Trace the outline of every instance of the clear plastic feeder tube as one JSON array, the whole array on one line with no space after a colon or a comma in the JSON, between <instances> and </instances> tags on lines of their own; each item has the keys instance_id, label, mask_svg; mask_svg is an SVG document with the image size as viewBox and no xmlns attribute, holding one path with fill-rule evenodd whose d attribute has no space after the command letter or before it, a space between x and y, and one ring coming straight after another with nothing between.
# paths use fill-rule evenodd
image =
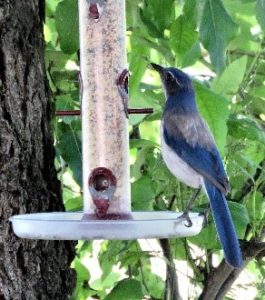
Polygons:
<instances>
[{"instance_id":1,"label":"clear plastic feeder tube","mask_svg":"<svg viewBox=\"0 0 265 300\"><path fill-rule=\"evenodd\" d=\"M129 213L131 209L130 192L129 155L129 148L128 125L122 100L117 87L117 80L122 72L126 67L125 32L125 0L79 0L80 57L81 75L82 86L81 90L82 106L81 110L82 118L83 186L84 210L85 214L93 214L95 210L95 205L92 198L88 183L92 172L97 168L106 168L111 171L116 180L116 189L113 197L109 202L108 213L121 214Z\"/></svg>"}]
</instances>

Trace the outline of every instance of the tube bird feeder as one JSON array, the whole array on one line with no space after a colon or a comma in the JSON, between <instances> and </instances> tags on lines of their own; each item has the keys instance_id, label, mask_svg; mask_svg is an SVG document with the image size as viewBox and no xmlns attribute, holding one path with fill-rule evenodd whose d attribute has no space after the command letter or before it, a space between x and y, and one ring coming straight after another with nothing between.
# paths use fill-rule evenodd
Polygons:
<instances>
[{"instance_id":1,"label":"tube bird feeder","mask_svg":"<svg viewBox=\"0 0 265 300\"><path fill-rule=\"evenodd\" d=\"M118 79L126 68L125 31L125 5L124 0L108 1L93 1L79 0L80 53L82 88L82 143L84 211L86 215L96 214L99 218L108 215L118 218L130 214L130 192L128 124L121 95L118 88L126 83L117 83Z\"/></svg>"},{"instance_id":2,"label":"tube bird feeder","mask_svg":"<svg viewBox=\"0 0 265 300\"><path fill-rule=\"evenodd\" d=\"M202 227L203 217L196 213L189 213L193 226L187 227L185 218L181 218L182 212L178 213L166 211L138 212L131 212L129 161L128 113L132 112L137 113L151 111L147 109L133 110L128 109L128 76L125 43L125 0L79 0L80 61L81 79L80 93L82 102L81 108L82 130L83 199L84 205L84 212L63 212L27 214L10 217L14 231L19 237L39 239L73 240L114 239L162 238L192 236L199 233ZM75 111L72 115L80 114ZM59 115L64 115L61 111Z\"/></svg>"}]
</instances>

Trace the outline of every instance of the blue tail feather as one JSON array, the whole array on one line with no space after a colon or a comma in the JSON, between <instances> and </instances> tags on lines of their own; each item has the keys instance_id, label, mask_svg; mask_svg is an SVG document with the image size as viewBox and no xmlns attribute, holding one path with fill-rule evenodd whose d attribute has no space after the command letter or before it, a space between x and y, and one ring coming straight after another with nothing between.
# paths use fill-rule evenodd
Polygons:
<instances>
[{"instance_id":1,"label":"blue tail feather","mask_svg":"<svg viewBox=\"0 0 265 300\"><path fill-rule=\"evenodd\" d=\"M206 190L210 203L211 208L213 215L217 231L224 253L227 263L236 268L240 268L243 266L243 262L240 248L239 244L231 216L227 203L226 199L223 193L210 182L205 179L205 186Z\"/></svg>"}]
</instances>

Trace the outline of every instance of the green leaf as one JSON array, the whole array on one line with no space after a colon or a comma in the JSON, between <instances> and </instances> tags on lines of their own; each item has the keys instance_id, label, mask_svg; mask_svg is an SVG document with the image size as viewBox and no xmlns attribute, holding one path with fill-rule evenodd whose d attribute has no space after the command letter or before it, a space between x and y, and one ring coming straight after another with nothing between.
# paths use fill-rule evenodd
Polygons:
<instances>
[{"instance_id":1,"label":"green leaf","mask_svg":"<svg viewBox=\"0 0 265 300\"><path fill-rule=\"evenodd\" d=\"M76 121L73 121L68 125L62 122L58 124L58 133L59 131L58 137L57 148L60 154L73 172L73 176L75 180L81 187L82 185L82 175L81 152L81 127L80 120Z\"/></svg>"},{"instance_id":2,"label":"green leaf","mask_svg":"<svg viewBox=\"0 0 265 300\"><path fill-rule=\"evenodd\" d=\"M219 150L222 153L224 153L224 149L226 142L227 130L226 121L228 117L228 103L226 99L219 95L213 92L201 84L195 82L196 98L199 108L199 110L207 122L213 134Z\"/></svg>"},{"instance_id":3,"label":"green leaf","mask_svg":"<svg viewBox=\"0 0 265 300\"><path fill-rule=\"evenodd\" d=\"M265 31L265 0L257 0L256 4L256 8L255 9L257 21L258 21L263 31Z\"/></svg>"},{"instance_id":4,"label":"green leaf","mask_svg":"<svg viewBox=\"0 0 265 300\"><path fill-rule=\"evenodd\" d=\"M69 55L68 55L61 51L50 50L46 50L45 54L45 58L46 64L47 66L51 65L52 66L56 66L57 69L60 69L65 67L66 63L69 59Z\"/></svg>"},{"instance_id":5,"label":"green leaf","mask_svg":"<svg viewBox=\"0 0 265 300\"><path fill-rule=\"evenodd\" d=\"M179 65L181 65L182 59L184 59L185 55L194 45L197 41L198 37L198 33L195 30L195 28L184 15L181 15L174 21L171 27L170 34L171 45L177 56Z\"/></svg>"},{"instance_id":6,"label":"green leaf","mask_svg":"<svg viewBox=\"0 0 265 300\"><path fill-rule=\"evenodd\" d=\"M168 28L169 28L171 23L174 18L175 14L174 4L174 0L149 0L145 2L148 2L152 8L152 9L154 20L158 27L159 28L163 31Z\"/></svg>"},{"instance_id":7,"label":"green leaf","mask_svg":"<svg viewBox=\"0 0 265 300\"><path fill-rule=\"evenodd\" d=\"M201 56L201 52L200 43L197 41L186 53L182 60L181 65L183 68L186 67L190 66L196 63L196 62Z\"/></svg>"},{"instance_id":8,"label":"green leaf","mask_svg":"<svg viewBox=\"0 0 265 300\"><path fill-rule=\"evenodd\" d=\"M141 19L143 23L146 27L148 31L148 35L149 33L151 37L158 38L162 38L163 36L163 32L156 26L157 25L153 22L151 12L140 9L140 13Z\"/></svg>"},{"instance_id":9,"label":"green leaf","mask_svg":"<svg viewBox=\"0 0 265 300\"><path fill-rule=\"evenodd\" d=\"M137 40L137 36L132 35L131 40L131 47L132 49L128 56L129 63L129 67L131 74L129 82L129 92L130 98L134 99L135 98L137 99L136 95L142 78L146 70L148 63L147 59L149 58L150 53L150 49L146 47L139 45L139 41Z\"/></svg>"},{"instance_id":10,"label":"green leaf","mask_svg":"<svg viewBox=\"0 0 265 300\"><path fill-rule=\"evenodd\" d=\"M154 256L155 255L150 252L146 251L127 251L125 255L122 258L121 263L123 267L127 267L129 266L136 265L138 264L140 260L146 260Z\"/></svg>"},{"instance_id":11,"label":"green leaf","mask_svg":"<svg viewBox=\"0 0 265 300\"><path fill-rule=\"evenodd\" d=\"M142 21L145 25L150 35L155 38L162 38L164 35L164 30L170 27L170 25L174 18L175 13L174 4L174 0L149 0L145 2L144 9L140 9L140 14Z\"/></svg>"},{"instance_id":12,"label":"green leaf","mask_svg":"<svg viewBox=\"0 0 265 300\"><path fill-rule=\"evenodd\" d=\"M104 299L105 300L119 300L123 299L130 300L142 300L144 295L142 289L142 287L140 282L134 279L124 279L118 283Z\"/></svg>"},{"instance_id":13,"label":"green leaf","mask_svg":"<svg viewBox=\"0 0 265 300\"><path fill-rule=\"evenodd\" d=\"M145 146L138 149L136 159L133 165L132 166L132 175L136 181L140 178L142 177L143 173L147 171L147 168L149 168L153 165L156 164L156 159L154 153L154 146L152 145L149 146L145 145Z\"/></svg>"},{"instance_id":14,"label":"green leaf","mask_svg":"<svg viewBox=\"0 0 265 300\"><path fill-rule=\"evenodd\" d=\"M251 89L251 90L248 96L250 97L249 102L249 107L251 111L252 111L254 115L259 115L264 114L265 100L265 86L261 87Z\"/></svg>"},{"instance_id":15,"label":"green leaf","mask_svg":"<svg viewBox=\"0 0 265 300\"><path fill-rule=\"evenodd\" d=\"M65 208L68 211L79 211L83 209L83 198L81 196L77 197L68 199L64 202Z\"/></svg>"},{"instance_id":16,"label":"green leaf","mask_svg":"<svg viewBox=\"0 0 265 300\"><path fill-rule=\"evenodd\" d=\"M239 139L242 138L246 138L250 140L256 141L260 141L261 143L265 143L265 134L263 129L259 127L257 123L254 120L242 115L237 114L239 115L231 115L228 120L228 133L232 136Z\"/></svg>"},{"instance_id":17,"label":"green leaf","mask_svg":"<svg viewBox=\"0 0 265 300\"><path fill-rule=\"evenodd\" d=\"M237 31L237 26L231 18L225 9L221 1L222 0L205 0L199 29L200 33L200 37L203 45L209 52L212 63L217 73L219 73L225 68L226 62L225 52L229 42L230 42L235 35Z\"/></svg>"},{"instance_id":18,"label":"green leaf","mask_svg":"<svg viewBox=\"0 0 265 300\"><path fill-rule=\"evenodd\" d=\"M132 27L137 27L139 24L140 18L139 13L139 9L138 5L141 0L126 0L126 23L127 27L131 28Z\"/></svg>"},{"instance_id":19,"label":"green leaf","mask_svg":"<svg viewBox=\"0 0 265 300\"><path fill-rule=\"evenodd\" d=\"M149 292L151 297L148 299L163 299L163 296L165 287L165 283L163 279L158 275L152 272L152 270L151 266L146 267L147 265L146 261L145 263L144 273L143 277L145 278L146 282L146 286Z\"/></svg>"},{"instance_id":20,"label":"green leaf","mask_svg":"<svg viewBox=\"0 0 265 300\"><path fill-rule=\"evenodd\" d=\"M193 25L195 27L197 24L197 0L189 0L184 2L183 11L183 13L189 21L189 23Z\"/></svg>"},{"instance_id":21,"label":"green leaf","mask_svg":"<svg viewBox=\"0 0 265 300\"><path fill-rule=\"evenodd\" d=\"M71 54L75 52L79 49L79 37L78 32L79 34L78 25L78 1L74 0L64 0L57 5L55 17L56 27L58 32L61 49L67 54Z\"/></svg>"},{"instance_id":22,"label":"green leaf","mask_svg":"<svg viewBox=\"0 0 265 300\"><path fill-rule=\"evenodd\" d=\"M155 193L153 185L153 183L150 177L146 176L142 176L141 178L136 181L132 184L132 205L134 210L148 210L152 209L152 203L154 199Z\"/></svg>"},{"instance_id":23,"label":"green leaf","mask_svg":"<svg viewBox=\"0 0 265 300\"><path fill-rule=\"evenodd\" d=\"M80 260L76 257L74 261L73 262L73 266L75 269L77 273L77 284L80 284L84 282L84 281L88 281L90 279L90 275L88 270Z\"/></svg>"},{"instance_id":24,"label":"green leaf","mask_svg":"<svg viewBox=\"0 0 265 300\"><path fill-rule=\"evenodd\" d=\"M213 82L212 87L215 92L224 96L230 99L231 99L233 95L237 92L242 81L243 80L247 65L247 56L243 56L238 59L234 61L230 64L228 66L223 72L220 77L216 77L216 78Z\"/></svg>"},{"instance_id":25,"label":"green leaf","mask_svg":"<svg viewBox=\"0 0 265 300\"><path fill-rule=\"evenodd\" d=\"M251 195L248 199L247 206L250 217L252 222L255 223L258 221L260 221L264 220L265 212L265 207L264 196L259 192L253 193L251 193Z\"/></svg>"},{"instance_id":26,"label":"green leaf","mask_svg":"<svg viewBox=\"0 0 265 300\"><path fill-rule=\"evenodd\" d=\"M246 228L250 221L248 211L245 206L240 203L229 201L228 200L229 209L230 209L233 220L233 222L235 226L237 234L239 239L243 239L245 236Z\"/></svg>"},{"instance_id":27,"label":"green leaf","mask_svg":"<svg viewBox=\"0 0 265 300\"><path fill-rule=\"evenodd\" d=\"M57 89L58 89L69 92L75 88L76 87L77 77L77 71L69 70L64 70L66 69L58 71L57 70L52 72L51 76L54 81L56 84Z\"/></svg>"},{"instance_id":28,"label":"green leaf","mask_svg":"<svg viewBox=\"0 0 265 300\"><path fill-rule=\"evenodd\" d=\"M233 141L234 145L229 146L228 158L226 166L227 171L229 175L229 179L230 183L233 188L232 190L234 194L239 189L239 195L243 194L242 193L242 188L247 180L252 179L254 180L253 177L261 161L264 160L265 144L260 143L255 140L243 140L241 137L238 141L233 137L228 136L228 145ZM233 197L237 200L237 195Z\"/></svg>"},{"instance_id":29,"label":"green leaf","mask_svg":"<svg viewBox=\"0 0 265 300\"><path fill-rule=\"evenodd\" d=\"M157 41L153 41L145 37L144 38L139 36L134 36L134 38L138 43L138 45L137 46L141 48L145 47L150 50L153 49L154 49L161 53L164 58L171 64L175 62L175 57L171 50L169 43L169 41L165 39L158 39L158 43ZM143 55L143 54L144 53L140 54Z\"/></svg>"},{"instance_id":30,"label":"green leaf","mask_svg":"<svg viewBox=\"0 0 265 300\"><path fill-rule=\"evenodd\" d=\"M265 99L265 87L263 84L262 86L254 87L254 89L250 91L254 94L251 96L256 96L262 98L264 101ZM265 104L263 103L262 103L263 105Z\"/></svg>"}]
</instances>

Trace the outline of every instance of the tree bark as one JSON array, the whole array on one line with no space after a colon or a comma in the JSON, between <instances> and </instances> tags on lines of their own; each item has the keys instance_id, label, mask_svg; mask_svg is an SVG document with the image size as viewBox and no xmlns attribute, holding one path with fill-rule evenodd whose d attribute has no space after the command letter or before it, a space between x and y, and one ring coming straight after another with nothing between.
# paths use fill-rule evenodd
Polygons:
<instances>
[{"instance_id":1,"label":"tree bark","mask_svg":"<svg viewBox=\"0 0 265 300\"><path fill-rule=\"evenodd\" d=\"M45 74L44 61L43 23L44 13L44 0L0 0L0 93L1 97L0 108L0 246L0 299L12 300L59 299L68 299L75 285L75 273L69 266L74 256L74 244L70 242L24 240L17 238L13 233L8 219L11 215L24 213L46 211L59 211L63 210L60 187L54 166L54 153L52 135L50 126L51 116L51 107L48 100L49 92Z\"/></svg>"}]
</instances>

